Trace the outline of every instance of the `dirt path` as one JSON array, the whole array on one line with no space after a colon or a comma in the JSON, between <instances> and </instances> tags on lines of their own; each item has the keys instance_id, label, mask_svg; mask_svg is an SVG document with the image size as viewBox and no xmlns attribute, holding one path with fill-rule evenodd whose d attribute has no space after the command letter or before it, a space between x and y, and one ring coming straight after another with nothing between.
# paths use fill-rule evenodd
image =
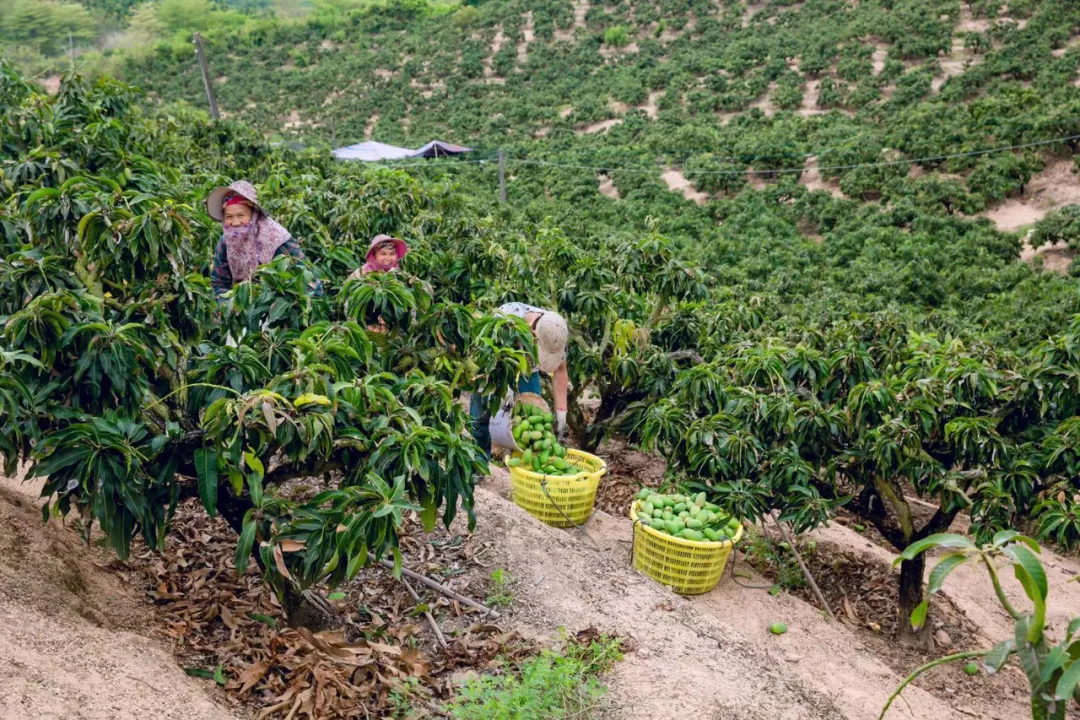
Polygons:
<instances>
[{"instance_id":1,"label":"dirt path","mask_svg":"<svg viewBox=\"0 0 1080 720\"><path fill-rule=\"evenodd\" d=\"M630 520L597 511L587 527L588 539L578 532L548 529L510 504L505 472L497 469L491 481L477 491L477 512L482 518L479 533L500 537L500 561L516 579L514 620L542 628L560 624L575 630L591 625L632 638L639 645L613 673L610 683L619 718L674 718L687 716L730 719L817 718L861 720L874 717L903 676L891 669L847 625L827 623L816 608L792 595L772 596L762 590L739 587L727 574L718 589L697 598L680 598L630 568ZM949 703L915 686L890 713L889 719L956 720L972 717L1005 720L1023 717L1017 699L989 701L978 695ZM788 633L777 638L768 632L768 625L779 620L789 625ZM766 581L755 575L747 584L762 584Z\"/></svg>"},{"instance_id":2,"label":"dirt path","mask_svg":"<svg viewBox=\"0 0 1080 720\"><path fill-rule=\"evenodd\" d=\"M1018 198L1009 199L1004 203L984 213L1001 231L1015 231L1043 219L1049 211L1066 205L1080 203L1080 179L1073 171L1073 161L1070 157L1049 161L1043 171L1032 177L1026 186L1024 194Z\"/></svg>"},{"instance_id":3,"label":"dirt path","mask_svg":"<svg viewBox=\"0 0 1080 720\"><path fill-rule=\"evenodd\" d=\"M815 155L807 159L805 169L798 181L798 184L802 185L812 191L819 190L823 190L828 192L834 197L840 199L846 198L836 181L823 178L819 169L819 160Z\"/></svg>"},{"instance_id":4,"label":"dirt path","mask_svg":"<svg viewBox=\"0 0 1080 720\"><path fill-rule=\"evenodd\" d=\"M207 681L197 681L184 675L169 651L151 638L152 615L136 591L102 566L105 559L83 545L74 532L54 521L43 527L36 497L38 485L23 485L12 479L0 477L0 675L5 679L0 690L0 717L69 720L237 720L235 714L212 699Z\"/></svg>"},{"instance_id":5,"label":"dirt path","mask_svg":"<svg viewBox=\"0 0 1080 720\"><path fill-rule=\"evenodd\" d=\"M681 171L674 169L669 169L663 173L661 177L671 191L682 193L685 198L700 205L705 205L709 199L707 194L696 190L691 181L684 176Z\"/></svg>"}]
</instances>

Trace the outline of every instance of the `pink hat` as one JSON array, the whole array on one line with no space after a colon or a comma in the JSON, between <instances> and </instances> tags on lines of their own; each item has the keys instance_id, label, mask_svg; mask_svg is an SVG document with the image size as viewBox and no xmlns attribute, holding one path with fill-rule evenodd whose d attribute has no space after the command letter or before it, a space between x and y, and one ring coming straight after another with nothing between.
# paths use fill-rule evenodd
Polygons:
<instances>
[{"instance_id":1,"label":"pink hat","mask_svg":"<svg viewBox=\"0 0 1080 720\"><path fill-rule=\"evenodd\" d=\"M392 237L385 234L379 234L374 237L369 246L369 250L366 257L367 261L373 263L375 250L384 243L391 242L394 246L399 262L408 252L408 245L401 239Z\"/></svg>"}]
</instances>

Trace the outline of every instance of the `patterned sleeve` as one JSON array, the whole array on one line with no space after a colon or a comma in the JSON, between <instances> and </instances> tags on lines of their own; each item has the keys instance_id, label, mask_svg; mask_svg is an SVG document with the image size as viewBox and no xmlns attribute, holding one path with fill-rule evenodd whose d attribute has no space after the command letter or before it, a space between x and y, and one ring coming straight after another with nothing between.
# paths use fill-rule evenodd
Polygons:
<instances>
[{"instance_id":1,"label":"patterned sleeve","mask_svg":"<svg viewBox=\"0 0 1080 720\"><path fill-rule=\"evenodd\" d=\"M282 255L289 255L301 261L305 260L304 253L295 239L290 237L286 242L279 246L275 253L275 257ZM316 278L315 283L312 289L314 295L321 296L323 293L323 287L320 279Z\"/></svg>"},{"instance_id":2,"label":"patterned sleeve","mask_svg":"<svg viewBox=\"0 0 1080 720\"><path fill-rule=\"evenodd\" d=\"M217 244L213 258L211 273L211 282L215 298L219 303L222 302L223 295L229 291L233 286L231 270L228 263L226 245L223 237Z\"/></svg>"}]
</instances>

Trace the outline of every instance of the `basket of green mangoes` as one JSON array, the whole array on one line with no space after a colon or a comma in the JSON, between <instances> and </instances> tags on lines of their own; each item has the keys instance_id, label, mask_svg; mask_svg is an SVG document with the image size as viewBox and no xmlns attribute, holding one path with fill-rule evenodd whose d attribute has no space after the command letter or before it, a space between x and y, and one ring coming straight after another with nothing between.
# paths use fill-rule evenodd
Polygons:
<instances>
[{"instance_id":1,"label":"basket of green mangoes","mask_svg":"<svg viewBox=\"0 0 1080 720\"><path fill-rule=\"evenodd\" d=\"M700 594L712 590L719 581L735 543L741 539L743 530L741 521L707 500L704 492L692 496L677 493L665 494L644 487L637 495L630 509L630 516L634 523L634 567L681 594Z\"/></svg>"},{"instance_id":2,"label":"basket of green mangoes","mask_svg":"<svg viewBox=\"0 0 1080 720\"><path fill-rule=\"evenodd\" d=\"M514 502L535 517L548 524L558 528L584 524L591 516L600 479L606 473L606 464L602 459L585 452L563 447L554 436L554 418L544 405L520 401L513 410L513 437L519 448L505 461L509 469Z\"/></svg>"}]
</instances>

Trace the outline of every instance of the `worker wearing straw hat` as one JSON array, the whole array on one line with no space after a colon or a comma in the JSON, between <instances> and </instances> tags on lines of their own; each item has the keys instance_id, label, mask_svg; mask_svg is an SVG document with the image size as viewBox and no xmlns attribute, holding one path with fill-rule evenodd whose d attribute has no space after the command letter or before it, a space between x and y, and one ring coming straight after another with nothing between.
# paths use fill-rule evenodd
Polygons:
<instances>
[{"instance_id":1,"label":"worker wearing straw hat","mask_svg":"<svg viewBox=\"0 0 1080 720\"><path fill-rule=\"evenodd\" d=\"M514 302L501 306L498 311L504 315L519 317L527 322L537 343L538 365L529 376L520 378L517 389L519 393L541 394L540 372L551 375L557 435L561 438L565 437L567 426L567 398L569 382L567 367L568 327L563 317L556 312L523 303ZM488 424L490 419L485 400L474 393L471 399L470 410L472 421L472 433L475 441L488 458L491 453L491 437Z\"/></svg>"},{"instance_id":2,"label":"worker wearing straw hat","mask_svg":"<svg viewBox=\"0 0 1080 720\"><path fill-rule=\"evenodd\" d=\"M226 187L216 187L207 197L207 210L210 217L222 223L222 236L215 249L211 278L215 297L220 303L227 292L237 283L247 280L257 267L267 263L281 255L289 255L303 261L304 256L298 244L284 227L269 217L259 204L255 188L247 181L239 180ZM316 280L311 290L321 293L321 284Z\"/></svg>"}]
</instances>

